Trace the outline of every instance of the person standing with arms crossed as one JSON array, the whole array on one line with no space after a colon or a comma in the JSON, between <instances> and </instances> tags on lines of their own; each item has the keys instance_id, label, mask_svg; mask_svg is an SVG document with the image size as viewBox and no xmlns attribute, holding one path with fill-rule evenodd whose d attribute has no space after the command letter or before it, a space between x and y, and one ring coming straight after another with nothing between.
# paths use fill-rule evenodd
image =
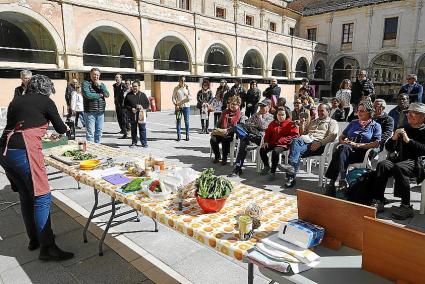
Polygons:
<instances>
[{"instance_id":1,"label":"person standing with arms crossed","mask_svg":"<svg viewBox=\"0 0 425 284\"><path fill-rule=\"evenodd\" d=\"M90 81L84 81L82 86L82 90L84 101L84 107L86 127L86 140L92 142L99 143L102 135L104 120L104 114L106 105L106 101L105 99L109 97L109 93L106 87L100 80L100 70L97 68L92 68L90 72Z\"/></svg>"},{"instance_id":2,"label":"person standing with arms crossed","mask_svg":"<svg viewBox=\"0 0 425 284\"><path fill-rule=\"evenodd\" d=\"M191 96L188 87L185 83L186 79L184 75L179 78L179 83L174 89L172 97L172 101L175 107L176 121L177 137L177 141L181 141L181 120L183 115L185 123L186 139L184 140L189 141L189 122L190 102Z\"/></svg>"}]
</instances>

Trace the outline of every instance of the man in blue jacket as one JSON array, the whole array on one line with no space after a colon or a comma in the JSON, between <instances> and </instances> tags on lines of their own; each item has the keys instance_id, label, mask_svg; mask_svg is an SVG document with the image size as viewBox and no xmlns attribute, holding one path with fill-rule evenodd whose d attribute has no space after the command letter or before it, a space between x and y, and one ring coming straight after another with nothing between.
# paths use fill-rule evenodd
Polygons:
<instances>
[{"instance_id":1,"label":"man in blue jacket","mask_svg":"<svg viewBox=\"0 0 425 284\"><path fill-rule=\"evenodd\" d=\"M84 110L86 122L86 140L92 142L99 143L102 135L104 120L104 115L106 104L106 98L109 97L109 93L106 87L100 80L100 70L97 68L92 68L90 72L90 81L84 81L82 85L82 92L83 96Z\"/></svg>"},{"instance_id":2,"label":"man in blue jacket","mask_svg":"<svg viewBox=\"0 0 425 284\"><path fill-rule=\"evenodd\" d=\"M417 80L417 75L415 74L410 74L406 76L407 83L402 86L399 92L399 94L401 94L405 93L409 95L410 101L411 102L418 102L422 103L424 98L423 97L423 86L418 83Z\"/></svg>"}]
</instances>

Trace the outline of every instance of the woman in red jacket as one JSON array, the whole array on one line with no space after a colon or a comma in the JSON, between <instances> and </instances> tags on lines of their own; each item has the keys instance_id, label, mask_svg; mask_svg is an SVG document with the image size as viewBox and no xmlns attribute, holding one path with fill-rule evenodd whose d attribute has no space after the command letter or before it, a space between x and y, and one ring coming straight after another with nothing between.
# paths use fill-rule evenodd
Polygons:
<instances>
[{"instance_id":1,"label":"woman in red jacket","mask_svg":"<svg viewBox=\"0 0 425 284\"><path fill-rule=\"evenodd\" d=\"M274 116L274 120L270 123L265 133L263 146L261 146L260 153L261 158L264 165L264 169L262 170L261 175L266 175L270 170L270 180L274 180L275 173L279 159L280 154L284 151L287 150L293 138L298 137L299 133L299 129L291 120L287 114L284 108L279 107L277 111ZM272 164L270 169L269 163L268 152L272 151Z\"/></svg>"}]
</instances>

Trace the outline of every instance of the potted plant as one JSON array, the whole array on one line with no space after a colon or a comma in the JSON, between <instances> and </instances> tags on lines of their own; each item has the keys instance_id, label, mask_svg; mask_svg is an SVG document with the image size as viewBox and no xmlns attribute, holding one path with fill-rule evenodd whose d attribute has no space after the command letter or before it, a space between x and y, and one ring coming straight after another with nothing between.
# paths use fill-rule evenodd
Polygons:
<instances>
[{"instance_id":1,"label":"potted plant","mask_svg":"<svg viewBox=\"0 0 425 284\"><path fill-rule=\"evenodd\" d=\"M233 186L229 180L223 177L214 176L214 170L210 168L203 171L200 176L196 180L196 187L195 196L198 203L203 210L207 213L212 213L219 212L223 207L225 203L227 198L230 194L233 188Z\"/></svg>"}]
</instances>

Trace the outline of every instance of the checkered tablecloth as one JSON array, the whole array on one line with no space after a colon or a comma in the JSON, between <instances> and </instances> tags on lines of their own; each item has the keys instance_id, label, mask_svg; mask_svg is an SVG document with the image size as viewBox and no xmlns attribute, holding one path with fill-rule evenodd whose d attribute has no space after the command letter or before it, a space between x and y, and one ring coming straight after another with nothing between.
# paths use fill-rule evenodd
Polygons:
<instances>
[{"instance_id":1,"label":"checkered tablecloth","mask_svg":"<svg viewBox=\"0 0 425 284\"><path fill-rule=\"evenodd\" d=\"M115 186L103 180L91 177L84 171L75 166L68 166L47 156L51 153L62 154L70 145L76 147L75 142L70 141L69 145L53 148L45 154L45 163L73 177L80 182L101 191L141 212L146 216L152 217L161 223L199 242L235 259L242 260L249 250L261 239L265 237L271 232L277 230L282 222L295 218L297 213L296 197L268 191L241 184L236 184L224 207L220 212L211 214L203 213L195 198L187 198L183 203L183 211L178 211L177 195L171 195L170 199L162 201L155 201L141 194L122 195L114 191L121 186ZM235 227L236 221L234 216L244 213L244 209L253 201L260 206L263 212L261 219L261 227L255 230L254 237L247 241L239 240L238 232ZM134 154L102 145L89 143L88 148L89 152L103 156L116 157L125 155L134 156ZM192 182L188 187L195 187Z\"/></svg>"}]
</instances>

